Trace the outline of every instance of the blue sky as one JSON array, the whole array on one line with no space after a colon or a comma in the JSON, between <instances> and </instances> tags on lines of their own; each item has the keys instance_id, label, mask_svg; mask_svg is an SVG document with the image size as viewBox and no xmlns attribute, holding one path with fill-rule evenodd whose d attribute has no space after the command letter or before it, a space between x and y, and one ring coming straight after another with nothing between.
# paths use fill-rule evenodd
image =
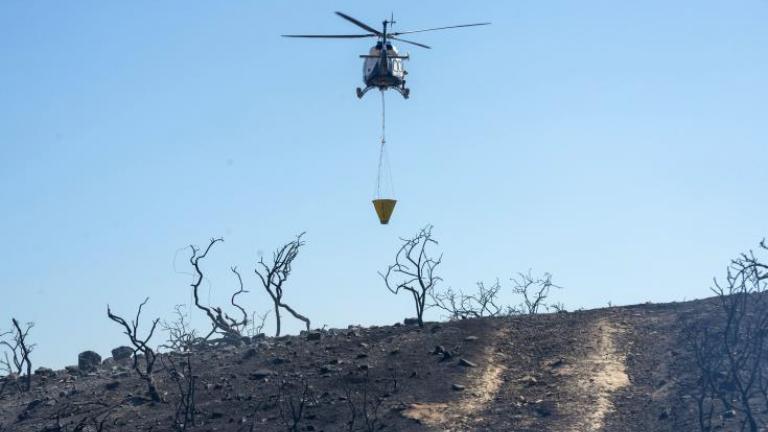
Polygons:
<instances>
[{"instance_id":1,"label":"blue sky","mask_svg":"<svg viewBox=\"0 0 768 432\"><path fill-rule=\"evenodd\" d=\"M308 244L296 261L285 299L319 325L390 324L412 314L408 298L390 295L377 275L391 260L401 237L430 222L444 254L444 287L471 289L476 281L508 280L517 271L551 272L563 289L554 296L571 308L707 297L712 276L721 275L728 259L768 235L766 188L768 151L768 1L676 1L615 2L609 1L393 2L386 9L357 2L185 2L7 1L0 3L0 217L4 243L0 251L0 329L10 326L10 317L37 322L35 363L59 367L76 362L77 352L91 348L104 354L124 341L119 328L105 317L106 304L128 315L145 296L151 297L146 316L169 317L174 305L190 301L186 245L204 245L211 236L225 237L206 263L211 301L222 302L235 286L228 267L235 264L244 272L249 309L267 310L270 302L251 271L258 257L305 230ZM394 11L400 30L491 20L493 26L413 35L411 39L434 46L433 51L408 46L411 100L388 93L388 144L398 206L390 226L378 226L370 203L375 187L380 100L374 91L361 101L353 94L361 79L361 59L371 41L282 40L280 33L355 32L355 28L332 14L338 9L375 25ZM293 333L301 327L290 320L284 325ZM203 315L193 315L194 324L204 325Z\"/></svg>"}]
</instances>

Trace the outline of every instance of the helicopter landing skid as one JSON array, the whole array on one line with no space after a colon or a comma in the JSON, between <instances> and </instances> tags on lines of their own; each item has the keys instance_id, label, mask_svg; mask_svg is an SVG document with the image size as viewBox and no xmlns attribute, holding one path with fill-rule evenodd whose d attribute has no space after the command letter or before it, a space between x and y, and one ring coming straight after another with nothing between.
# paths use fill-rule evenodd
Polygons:
<instances>
[{"instance_id":1,"label":"helicopter landing skid","mask_svg":"<svg viewBox=\"0 0 768 432\"><path fill-rule=\"evenodd\" d=\"M404 99L408 99L410 94L410 89L403 86L404 87L388 87L394 89L400 93L404 98ZM368 91L376 87L374 86L368 86L363 89L359 88L360 87L356 88L356 93L357 97L361 99Z\"/></svg>"}]
</instances>

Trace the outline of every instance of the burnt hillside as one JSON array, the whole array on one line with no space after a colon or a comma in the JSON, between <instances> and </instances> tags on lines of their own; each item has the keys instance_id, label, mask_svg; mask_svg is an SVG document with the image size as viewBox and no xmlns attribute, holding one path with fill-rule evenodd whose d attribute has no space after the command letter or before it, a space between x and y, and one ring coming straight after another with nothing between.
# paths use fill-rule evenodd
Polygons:
<instances>
[{"instance_id":1,"label":"burnt hillside","mask_svg":"<svg viewBox=\"0 0 768 432\"><path fill-rule=\"evenodd\" d=\"M659 305L649 304L564 313L462 320L450 322L363 328L334 329L277 338L260 337L233 343L206 343L188 355L169 353L159 356L153 375L162 400L154 403L147 395L147 386L133 371L131 359L106 359L90 372L73 366L61 371L40 370L34 375L29 392L20 391L20 380L11 377L0 381L0 431L160 431L182 429L198 431L545 431L677 431L700 430L697 403L699 373L689 339L692 320L715 319L720 302L716 299ZM716 405L713 423L722 430L737 430L738 414Z\"/></svg>"}]
</instances>

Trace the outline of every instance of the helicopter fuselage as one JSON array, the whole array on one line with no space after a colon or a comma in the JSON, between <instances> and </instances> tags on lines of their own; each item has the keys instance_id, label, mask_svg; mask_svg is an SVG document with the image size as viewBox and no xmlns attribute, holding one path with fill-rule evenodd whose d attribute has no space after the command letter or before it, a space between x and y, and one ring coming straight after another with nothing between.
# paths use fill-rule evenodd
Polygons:
<instances>
[{"instance_id":1,"label":"helicopter fuselage","mask_svg":"<svg viewBox=\"0 0 768 432\"><path fill-rule=\"evenodd\" d=\"M377 88L382 91L389 89L394 89L401 93L407 99L410 90L405 87L405 77L408 73L405 69L404 62L409 57L400 55L397 50L392 44L379 42L373 47L372 47L367 55L360 55L364 59L363 66L363 81L366 85L365 89L358 89L357 93L358 97L362 97L367 91L373 88Z\"/></svg>"}]
</instances>

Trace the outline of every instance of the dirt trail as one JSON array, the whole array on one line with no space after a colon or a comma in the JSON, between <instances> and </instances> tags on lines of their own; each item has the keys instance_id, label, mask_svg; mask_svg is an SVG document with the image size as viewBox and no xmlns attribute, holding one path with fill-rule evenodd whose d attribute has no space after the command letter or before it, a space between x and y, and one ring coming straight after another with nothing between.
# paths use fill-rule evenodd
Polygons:
<instances>
[{"instance_id":1,"label":"dirt trail","mask_svg":"<svg viewBox=\"0 0 768 432\"><path fill-rule=\"evenodd\" d=\"M414 403L402 414L407 417L429 426L438 427L442 430L449 431L451 426L461 423L465 419L482 413L494 399L498 393L503 383L502 377L507 368L504 364L504 354L500 352L496 344L490 344L483 349L480 367L468 374L465 386L472 391L467 392L460 402L444 403ZM489 340L502 341L509 337L507 329L500 329L495 332Z\"/></svg>"},{"instance_id":2,"label":"dirt trail","mask_svg":"<svg viewBox=\"0 0 768 432\"><path fill-rule=\"evenodd\" d=\"M612 400L613 393L631 384L626 371L626 358L625 351L620 345L618 336L628 331L624 325L616 323L614 319L602 318L594 324L594 328L589 333L589 340L594 341L594 345L589 347L587 355L578 360L571 366L566 366L560 373L567 378L570 383L567 387L576 393L561 409L567 412L580 413L580 415L572 416L572 424L564 426L558 430L570 432L597 432L603 430L605 417L615 409Z\"/></svg>"}]
</instances>

